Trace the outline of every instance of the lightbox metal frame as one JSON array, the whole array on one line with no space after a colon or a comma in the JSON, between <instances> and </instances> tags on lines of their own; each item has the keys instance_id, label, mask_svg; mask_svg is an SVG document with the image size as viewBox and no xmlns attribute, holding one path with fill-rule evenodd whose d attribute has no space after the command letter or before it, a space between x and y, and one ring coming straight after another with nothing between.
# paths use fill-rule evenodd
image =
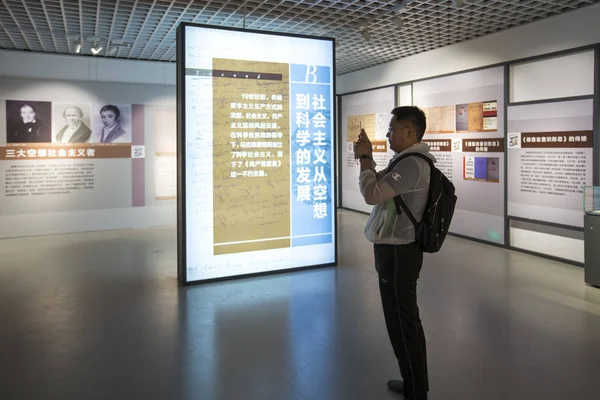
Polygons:
<instances>
[{"instance_id":1,"label":"lightbox metal frame","mask_svg":"<svg viewBox=\"0 0 600 400\"><path fill-rule=\"evenodd\" d=\"M252 33L270 36L279 36L318 40L332 43L332 92L330 116L332 127L331 143L333 154L331 161L332 177L336 177L337 186L337 168L335 160L337 149L336 139L337 126L335 117L337 108L336 93L335 38L293 34L277 32L268 32L251 29L217 26L184 22L178 25L176 34L177 54L176 58L177 84L177 222L177 244L178 254L177 275L179 283L183 286L206 283L285 273L328 267L335 267L338 263L338 222L337 211L338 207L337 187L332 187L334 248L334 261L330 263L265 271L189 281L187 274L186 185L186 150L185 145L186 131L185 127L186 115L185 105L186 101L186 73L185 30L189 27L246 33Z\"/></svg>"}]
</instances>

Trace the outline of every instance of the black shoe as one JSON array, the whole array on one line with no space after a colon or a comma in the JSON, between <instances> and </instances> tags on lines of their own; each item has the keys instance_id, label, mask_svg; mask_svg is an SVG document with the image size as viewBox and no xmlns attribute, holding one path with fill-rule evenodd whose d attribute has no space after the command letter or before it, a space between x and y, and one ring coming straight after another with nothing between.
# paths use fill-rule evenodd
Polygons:
<instances>
[{"instance_id":1,"label":"black shoe","mask_svg":"<svg viewBox=\"0 0 600 400\"><path fill-rule=\"evenodd\" d=\"M404 392L404 384L403 380L389 380L387 383L388 389L392 391L401 394L405 393Z\"/></svg>"}]
</instances>

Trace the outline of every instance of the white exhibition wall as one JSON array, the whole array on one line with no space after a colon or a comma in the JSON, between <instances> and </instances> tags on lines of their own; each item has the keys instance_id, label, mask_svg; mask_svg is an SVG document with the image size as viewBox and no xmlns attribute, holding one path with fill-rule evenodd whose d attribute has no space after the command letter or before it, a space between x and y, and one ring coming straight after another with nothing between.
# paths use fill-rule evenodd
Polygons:
<instances>
[{"instance_id":1,"label":"white exhibition wall","mask_svg":"<svg viewBox=\"0 0 600 400\"><path fill-rule=\"evenodd\" d=\"M593 184L593 152L589 140L593 140L591 133L587 134L587 146L580 141L586 134L594 129L594 112L592 99L509 106L507 131L509 143L508 163L509 167L508 184L508 216L533 220L525 225L510 221L510 246L577 262L584 262L583 232L573 231L566 234L563 228L556 228L535 224L535 221L559 224L581 229L583 225L583 201L582 186ZM594 94L594 51L586 51L524 63L518 63L510 66L510 97L515 102L556 100L567 97L590 96ZM526 157L532 157L557 171L551 174L544 167L534 172L543 175L544 185L555 185L558 181L567 182L556 190L546 191L537 184L532 192L524 188L522 177L530 174L519 164ZM536 144L534 148L523 150L520 144L511 150L510 139L518 137L520 143L524 141L523 132L528 132L528 136L539 134L553 139L559 132L568 141L573 137L574 142L562 145Z\"/></svg>"},{"instance_id":2,"label":"white exhibition wall","mask_svg":"<svg viewBox=\"0 0 600 400\"><path fill-rule=\"evenodd\" d=\"M128 228L138 228L176 223L176 203L172 195L156 196L161 191L176 194L172 187L176 181L175 156L176 131L175 106L175 86L45 79L0 77L0 181L3 191L0 201L0 238ZM13 107L23 103L35 103L37 117L47 126L48 139L21 146L10 141L11 120L21 123ZM126 132L125 143L99 143L103 126L99 111L102 105L117 104L121 112L121 122ZM57 139L57 133L68 124L62 113L72 105L77 105L83 113L82 121L92 132L89 138L76 143L60 144ZM44 55L11 53L13 55L30 56L40 70L53 64L44 62ZM56 76L60 76L62 69L55 65ZM81 174L89 174L83 180ZM93 182L87 187L84 182ZM48 76L51 69L45 69Z\"/></svg>"},{"instance_id":3,"label":"white exhibition wall","mask_svg":"<svg viewBox=\"0 0 600 400\"><path fill-rule=\"evenodd\" d=\"M429 78L515 61L509 68L509 88L510 102L551 101L567 97L590 96L594 95L594 51L567 52L569 50L600 43L600 32L597 28L597 21L600 17L600 3L585 8L505 31L410 57L338 77L337 87L343 103L346 99L361 93L366 96L374 90L382 90L388 86L400 84L397 95L399 104L406 105L411 82L414 105L430 107L431 101L422 104L415 87ZM530 221L524 223L510 218L509 228L510 246L534 252L577 262L583 262L583 233L579 229L579 220L583 213L581 195L574 192L556 209L565 214L572 213L577 223L558 221L539 212L529 217L518 216ZM559 130L581 134L572 135L574 140L583 138L582 129L587 131L593 128L591 114L586 112L584 129L581 124L570 124L565 118L553 129L546 124L533 129L536 123L533 115L520 117L519 124L509 121L509 134L511 127L523 129L531 135L554 132L555 137ZM575 153L586 166L579 179L586 184L591 184L591 150L582 151L575 149ZM544 55L554 52L566 52L560 56L541 57L534 60L516 61ZM556 150L568 156L574 150L565 145ZM513 188L508 180L509 193L521 190L513 181ZM573 227L551 226L556 222ZM465 236L480 237L472 233L464 232ZM347 179L342 168L342 183ZM515 105L512 115L517 117ZM345 137L343 130L339 136ZM467 226L459 224L461 229Z\"/></svg>"},{"instance_id":4,"label":"white exhibition wall","mask_svg":"<svg viewBox=\"0 0 600 400\"><path fill-rule=\"evenodd\" d=\"M518 63L510 66L510 77L509 90L511 103L532 101L588 95L594 95L594 51L581 51L573 54L528 62ZM557 75L556 71L565 71Z\"/></svg>"},{"instance_id":5,"label":"white exhibition wall","mask_svg":"<svg viewBox=\"0 0 600 400\"><path fill-rule=\"evenodd\" d=\"M47 54L0 50L0 77L9 77L58 80L68 81L111 82L169 85L176 86L176 67L175 63L141 61L137 60L118 60L99 56L94 57L79 55L69 55Z\"/></svg>"},{"instance_id":6,"label":"white exhibition wall","mask_svg":"<svg viewBox=\"0 0 600 400\"><path fill-rule=\"evenodd\" d=\"M424 142L442 147L432 151L438 160L438 165L455 183L459 200L451 232L481 240L505 244L517 248L577 262L584 262L583 234L580 230L583 223L583 186L592 184L593 174L592 132L594 128L592 100L578 97L594 95L594 52L589 50L510 65L509 93L513 99L530 103L513 103L508 105L508 138L504 137L504 67L495 67L413 82L411 95L415 105L423 108L428 116L428 130L434 129L425 135ZM479 131L470 129L461 133L459 129L458 104L472 103L467 107L482 101L496 104L497 114L495 126ZM350 105L359 107L351 109L354 115L370 112L379 105L376 94L386 92L392 86L342 96L342 116ZM357 176L342 165L342 206L361 211L368 211L361 203L360 194L353 188ZM489 160L489 156L498 160L498 177L493 179L469 178L465 162L468 158ZM481 141L510 140L508 154L504 154L504 144L487 157L476 152L489 152L487 147L469 151L464 144ZM510 243L504 243L504 163L508 163L507 189ZM552 86L532 76L549 77L566 75L571 79L554 79ZM407 99L409 85L400 85L398 89L398 101ZM342 119L342 138L348 124ZM449 167L446 160L449 156L452 160ZM539 179L538 174L544 174L544 181ZM455 141L462 141L455 149ZM342 146L342 152L351 150ZM544 166L536 166L539 160ZM559 101L571 97L577 98Z\"/></svg>"}]
</instances>

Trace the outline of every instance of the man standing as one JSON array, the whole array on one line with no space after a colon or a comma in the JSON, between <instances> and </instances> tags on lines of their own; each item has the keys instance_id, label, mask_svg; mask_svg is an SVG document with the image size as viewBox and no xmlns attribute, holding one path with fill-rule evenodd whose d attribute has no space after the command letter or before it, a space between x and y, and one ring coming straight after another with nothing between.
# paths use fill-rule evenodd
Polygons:
<instances>
[{"instance_id":1,"label":"man standing","mask_svg":"<svg viewBox=\"0 0 600 400\"><path fill-rule=\"evenodd\" d=\"M421 220L428 198L430 182L430 167L427 161L417 156L409 156L396 163L391 170L375 171L375 163L372 158L372 143L362 129L355 147L355 157L360 159L359 187L366 203L374 206L365 229L366 238L374 244L375 265L378 273L380 292L387 329L403 380L388 380L388 388L404 395L405 400L426 400L429 388L426 353L426 343L417 303L417 284L423 261L423 252L415 241L415 230L413 224L405 212L397 213L394 201L394 196L401 196L417 221ZM400 156L409 153L421 153L435 161L427 144L420 143L426 128L426 116L418 107L398 107L393 110L387 136L390 147L395 153L389 165Z\"/></svg>"}]
</instances>

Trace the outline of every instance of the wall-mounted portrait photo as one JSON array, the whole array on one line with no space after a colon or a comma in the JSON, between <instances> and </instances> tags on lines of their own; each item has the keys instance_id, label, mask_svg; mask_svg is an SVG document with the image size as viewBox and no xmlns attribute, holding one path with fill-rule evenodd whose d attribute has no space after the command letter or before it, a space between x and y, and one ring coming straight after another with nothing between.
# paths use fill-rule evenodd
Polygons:
<instances>
[{"instance_id":1,"label":"wall-mounted portrait photo","mask_svg":"<svg viewBox=\"0 0 600 400\"><path fill-rule=\"evenodd\" d=\"M132 134L131 131L131 105L115 104L108 104L102 105L94 104L94 124L92 141L96 143L131 143Z\"/></svg>"},{"instance_id":2,"label":"wall-mounted portrait photo","mask_svg":"<svg viewBox=\"0 0 600 400\"><path fill-rule=\"evenodd\" d=\"M92 133L91 126L91 104L60 104L54 103L52 108L53 110L53 129L52 142L58 144L81 143L85 143L90 141Z\"/></svg>"},{"instance_id":3,"label":"wall-mounted portrait photo","mask_svg":"<svg viewBox=\"0 0 600 400\"><path fill-rule=\"evenodd\" d=\"M6 103L6 136L7 143L50 143L52 139L51 130L52 125L51 110L51 102L7 100Z\"/></svg>"}]
</instances>

